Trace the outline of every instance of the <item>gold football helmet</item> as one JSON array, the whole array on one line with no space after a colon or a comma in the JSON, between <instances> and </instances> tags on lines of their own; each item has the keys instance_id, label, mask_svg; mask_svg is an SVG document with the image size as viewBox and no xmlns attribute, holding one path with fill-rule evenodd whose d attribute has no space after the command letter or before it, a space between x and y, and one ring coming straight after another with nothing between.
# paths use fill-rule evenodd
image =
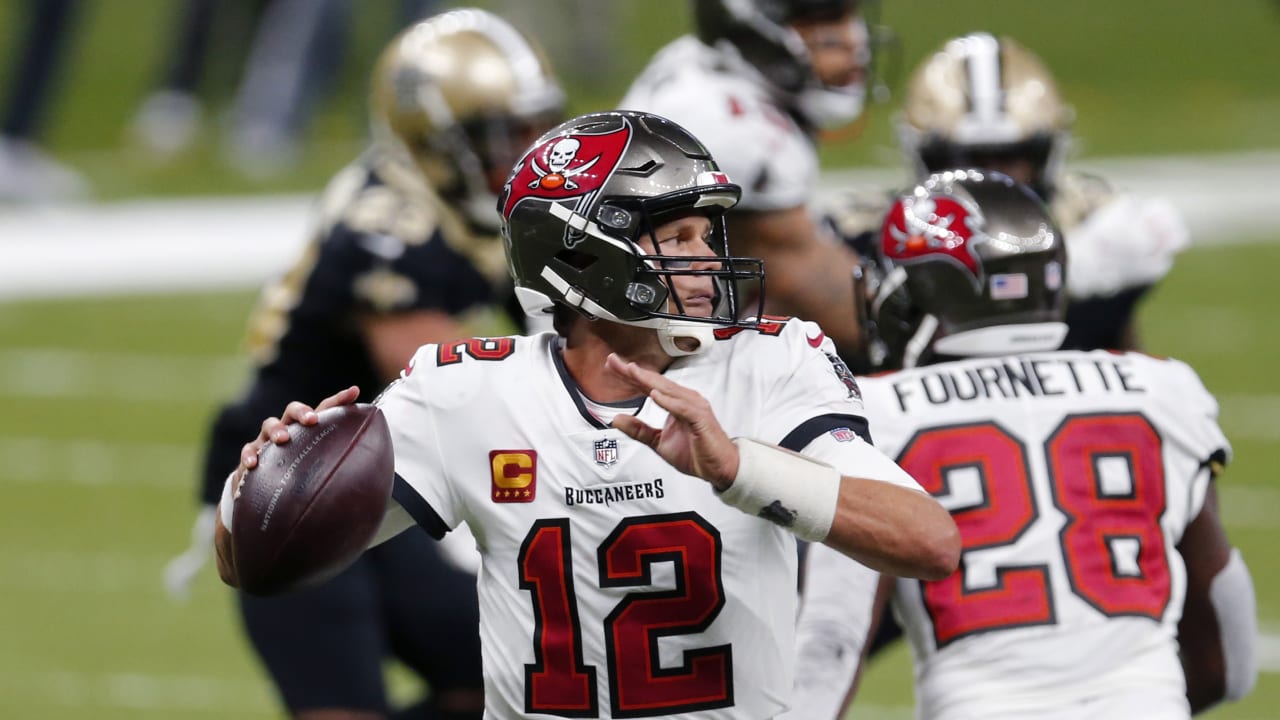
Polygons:
<instances>
[{"instance_id":1,"label":"gold football helmet","mask_svg":"<svg viewBox=\"0 0 1280 720\"><path fill-rule=\"evenodd\" d=\"M382 53L372 77L371 118L375 141L410 155L434 191L461 210L477 229L496 233L500 224L496 197L511 168L531 142L563 118L564 94L543 53L532 41L496 15L480 9L452 10L411 26L396 36Z\"/></svg>"},{"instance_id":2,"label":"gold football helmet","mask_svg":"<svg viewBox=\"0 0 1280 720\"><path fill-rule=\"evenodd\" d=\"M1004 172L1046 194L1053 184L1070 141L1069 129L1075 113L1063 102L1052 75L1038 57L1012 39L975 32L949 41L915 70L907 86L904 109L898 121L899 142L921 178L935 172L958 167L977 167Z\"/></svg>"}]
</instances>

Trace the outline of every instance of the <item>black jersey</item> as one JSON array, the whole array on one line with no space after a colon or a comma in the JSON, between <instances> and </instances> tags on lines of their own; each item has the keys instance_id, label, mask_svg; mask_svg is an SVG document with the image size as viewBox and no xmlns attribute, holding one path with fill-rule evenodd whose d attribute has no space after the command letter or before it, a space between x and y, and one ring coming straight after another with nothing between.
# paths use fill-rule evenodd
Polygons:
<instances>
[{"instance_id":1,"label":"black jersey","mask_svg":"<svg viewBox=\"0 0 1280 720\"><path fill-rule=\"evenodd\" d=\"M334 176L319 201L311 240L291 269L265 287L249 324L247 344L254 361L254 376L244 397L224 408L216 421L206 461L203 501L216 503L226 476L237 464L239 448L256 434L263 418L279 414L291 399L314 403L351 384L360 385L363 401L370 401L384 387L359 327L362 317L436 309L472 326L493 325L495 307L519 328L522 314L517 311L500 237L477 234L421 182L413 168L373 149Z\"/></svg>"}]
</instances>

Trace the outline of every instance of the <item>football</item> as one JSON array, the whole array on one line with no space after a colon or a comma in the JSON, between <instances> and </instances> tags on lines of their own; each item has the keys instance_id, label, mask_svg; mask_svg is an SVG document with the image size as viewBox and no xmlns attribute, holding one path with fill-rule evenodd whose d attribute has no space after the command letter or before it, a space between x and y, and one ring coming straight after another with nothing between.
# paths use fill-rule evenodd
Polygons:
<instances>
[{"instance_id":1,"label":"football","mask_svg":"<svg viewBox=\"0 0 1280 720\"><path fill-rule=\"evenodd\" d=\"M273 595L309 587L335 576L355 561L372 540L382 520L394 481L394 457L391 437L384 415L374 405L360 404L327 409L319 413L319 422L312 426L289 424L290 441L283 445L269 444L261 451L257 467L246 473L232 521L232 553L241 589L253 595Z\"/></svg>"}]
</instances>

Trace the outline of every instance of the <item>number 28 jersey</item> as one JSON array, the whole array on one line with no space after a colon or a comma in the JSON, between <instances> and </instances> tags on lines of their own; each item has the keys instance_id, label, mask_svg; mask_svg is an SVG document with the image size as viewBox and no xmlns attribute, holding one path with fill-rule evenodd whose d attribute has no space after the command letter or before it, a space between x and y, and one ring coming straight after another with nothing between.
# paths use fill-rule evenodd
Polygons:
<instances>
[{"instance_id":1,"label":"number 28 jersey","mask_svg":"<svg viewBox=\"0 0 1280 720\"><path fill-rule=\"evenodd\" d=\"M898 581L894 603L916 657L916 694L921 718L1033 716L1110 694L1137 692L1174 708L1185 705L1183 677L1177 654L1176 631L1186 591L1185 569L1175 545L1202 507L1214 465L1226 462L1229 447L1216 422L1217 405L1193 371L1182 362L1095 350L967 360L892 373L862 382L875 441L952 513L963 538L961 569L941 582Z\"/></svg>"},{"instance_id":2,"label":"number 28 jersey","mask_svg":"<svg viewBox=\"0 0 1280 720\"><path fill-rule=\"evenodd\" d=\"M562 366L557 337L546 335L464 341L420 349L409 372L378 401L391 425L396 451L397 501L437 536L465 521L481 547L482 567L478 578L488 718L575 717L773 718L786 707L791 689L796 601L796 545L791 532L720 502L706 481L677 472L651 451L600 421ZM815 325L795 321L762 324L761 330L726 330L706 353L677 360L664 374L702 393L728 432L800 450L856 475L841 458L866 428L856 384ZM648 400L638 410L639 419L660 428L668 416Z\"/></svg>"}]
</instances>

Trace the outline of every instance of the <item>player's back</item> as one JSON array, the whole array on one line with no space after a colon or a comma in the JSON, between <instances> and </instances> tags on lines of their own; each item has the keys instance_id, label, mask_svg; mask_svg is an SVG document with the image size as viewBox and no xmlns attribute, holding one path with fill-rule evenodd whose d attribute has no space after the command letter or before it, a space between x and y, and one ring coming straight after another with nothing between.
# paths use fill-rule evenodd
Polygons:
<instances>
[{"instance_id":1,"label":"player's back","mask_svg":"<svg viewBox=\"0 0 1280 720\"><path fill-rule=\"evenodd\" d=\"M964 552L959 572L939 582L898 581L894 607L908 632L917 661L917 701L922 718L1041 717L1052 711L1075 717L1185 717L1188 713L1175 637L1185 593L1185 569L1175 546L1204 501L1212 462L1224 462L1229 448L1216 423L1217 405L1190 368L1179 362L1132 353L1064 352L958 361L868 378L862 386L875 441L951 511L962 533Z\"/></svg>"}]
</instances>

